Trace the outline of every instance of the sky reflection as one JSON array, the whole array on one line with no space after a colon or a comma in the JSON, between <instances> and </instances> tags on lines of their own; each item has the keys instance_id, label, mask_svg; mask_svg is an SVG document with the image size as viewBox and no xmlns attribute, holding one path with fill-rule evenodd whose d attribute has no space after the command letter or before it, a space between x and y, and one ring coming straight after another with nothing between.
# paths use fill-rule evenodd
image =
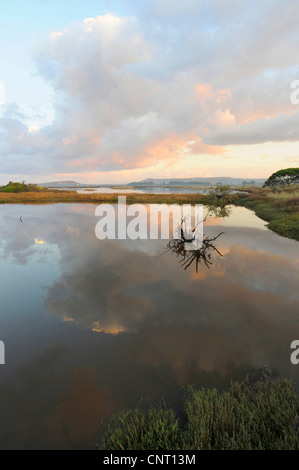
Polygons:
<instances>
[{"instance_id":1,"label":"sky reflection","mask_svg":"<svg viewBox=\"0 0 299 470\"><path fill-rule=\"evenodd\" d=\"M0 445L4 448L93 448L101 433L101 417L106 421L114 410L163 398L173 399L185 384L226 386L232 378L242 378L245 373L258 370L267 364L278 374L298 379L297 368L290 363L290 342L299 337L298 319L298 289L299 271L297 243L278 236L265 229L264 223L243 208L242 216L247 216L247 224L239 225L240 212L233 209L229 218L212 220L205 225L205 232L213 236L224 230L217 247L225 257L215 256L210 270L201 264L197 274L191 266L186 272L171 253L163 254L165 241L98 240L95 236L95 205L61 205L38 206L4 206L0 207L1 237L0 243L1 295L1 338L6 344L7 364L0 369L0 408L4 425L0 435ZM18 221L22 212L24 224Z\"/></svg>"}]
</instances>

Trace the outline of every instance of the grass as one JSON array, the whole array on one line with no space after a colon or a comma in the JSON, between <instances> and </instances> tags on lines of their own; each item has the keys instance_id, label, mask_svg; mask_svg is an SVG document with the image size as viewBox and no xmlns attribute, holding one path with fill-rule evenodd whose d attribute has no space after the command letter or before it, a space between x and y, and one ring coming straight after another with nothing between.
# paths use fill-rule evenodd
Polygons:
<instances>
[{"instance_id":1,"label":"grass","mask_svg":"<svg viewBox=\"0 0 299 470\"><path fill-rule=\"evenodd\" d=\"M187 394L182 405L183 418L179 419L174 410L165 408L151 408L147 410L127 410L114 415L106 431L101 449L110 450L299 450L299 399L290 380L282 379L271 380L269 376L265 376L251 385L248 379L240 383L232 383L229 389L223 391L204 388L196 390L191 387L187 388Z\"/></svg>"},{"instance_id":2,"label":"grass","mask_svg":"<svg viewBox=\"0 0 299 470\"><path fill-rule=\"evenodd\" d=\"M239 194L237 199L235 200L235 204L243 206L253 210L258 217L268 222L268 228L278 234L299 241L299 190L291 188L291 189L280 192L275 192L267 190L254 190L247 194Z\"/></svg>"},{"instance_id":3,"label":"grass","mask_svg":"<svg viewBox=\"0 0 299 470\"><path fill-rule=\"evenodd\" d=\"M117 203L118 199L118 196L125 196L127 204L136 203L142 203L146 204L151 203L161 203L172 204L176 203L180 204L187 203L206 203L207 199L207 196L196 194L171 194L167 195L139 193L118 194L116 189L116 193L98 193L80 194L74 191L49 190L42 192L6 193L0 193L0 203L34 203L38 204L45 203L65 203L69 202L74 203Z\"/></svg>"},{"instance_id":4,"label":"grass","mask_svg":"<svg viewBox=\"0 0 299 470\"><path fill-rule=\"evenodd\" d=\"M284 200L288 199L299 198L299 189L294 189L296 190L287 191L275 192L268 190L266 192L268 198L280 200L278 199L284 199Z\"/></svg>"}]
</instances>

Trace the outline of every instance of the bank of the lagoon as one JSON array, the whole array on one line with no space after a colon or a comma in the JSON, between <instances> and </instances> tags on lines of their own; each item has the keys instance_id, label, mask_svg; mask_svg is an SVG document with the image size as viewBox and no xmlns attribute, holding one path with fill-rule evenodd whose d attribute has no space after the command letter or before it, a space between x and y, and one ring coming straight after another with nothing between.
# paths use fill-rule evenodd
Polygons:
<instances>
[{"instance_id":1,"label":"bank of the lagoon","mask_svg":"<svg viewBox=\"0 0 299 470\"><path fill-rule=\"evenodd\" d=\"M201 194L197 193L189 194L182 193L176 194L124 193L105 193L93 192L79 193L75 191L48 190L48 191L11 193L4 193L0 192L0 204L40 204L63 203L92 203L96 204L105 203L117 203L119 195L125 195L127 204L137 203L168 204L203 204L208 205L211 203L215 204L215 197L208 194ZM274 193L266 189L248 189L243 192L240 188L238 192L230 193L225 196L226 203L246 207L254 211L256 215L266 221L269 229L283 236L297 240L299 240L299 196L298 191L291 190Z\"/></svg>"},{"instance_id":2,"label":"bank of the lagoon","mask_svg":"<svg viewBox=\"0 0 299 470\"><path fill-rule=\"evenodd\" d=\"M246 207L254 211L256 215L267 222L268 222L268 228L274 232L282 236L294 239L299 241L299 189L295 190L287 190L279 192L275 192L267 190L254 190L249 192L249 194L239 194L234 200L234 204Z\"/></svg>"}]
</instances>

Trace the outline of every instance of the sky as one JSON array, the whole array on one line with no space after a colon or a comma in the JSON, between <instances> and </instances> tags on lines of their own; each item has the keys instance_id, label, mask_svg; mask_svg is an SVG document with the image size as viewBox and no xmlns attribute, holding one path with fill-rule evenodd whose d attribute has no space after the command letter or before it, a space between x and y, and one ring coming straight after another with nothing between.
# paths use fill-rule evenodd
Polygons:
<instances>
[{"instance_id":1,"label":"sky","mask_svg":"<svg viewBox=\"0 0 299 470\"><path fill-rule=\"evenodd\" d=\"M35 182L73 180L83 183L127 183L148 178L156 178L229 176L245 178L266 178L279 169L299 166L299 103L291 99L293 82L299 79L299 10L297 0L102 0L0 0L0 184L6 184L9 180Z\"/></svg>"}]
</instances>

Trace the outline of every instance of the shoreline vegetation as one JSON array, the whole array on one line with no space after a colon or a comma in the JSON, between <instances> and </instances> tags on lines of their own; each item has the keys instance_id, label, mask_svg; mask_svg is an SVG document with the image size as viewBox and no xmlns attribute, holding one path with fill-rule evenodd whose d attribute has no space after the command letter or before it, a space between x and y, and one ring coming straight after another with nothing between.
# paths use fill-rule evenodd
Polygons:
<instances>
[{"instance_id":1,"label":"shoreline vegetation","mask_svg":"<svg viewBox=\"0 0 299 470\"><path fill-rule=\"evenodd\" d=\"M272 379L267 372L258 380L251 383L248 377L243 381L238 383L231 383L230 389L220 390L213 388L202 388L197 390L192 387L185 388L185 396L176 410L163 405L152 406L146 409L124 410L115 414L109 422L98 450L255 450L299 450L299 398L291 381L283 378Z\"/></svg>"},{"instance_id":2,"label":"shoreline vegetation","mask_svg":"<svg viewBox=\"0 0 299 470\"><path fill-rule=\"evenodd\" d=\"M215 205L215 200L225 204L245 207L255 212L257 216L268 223L268 228L279 235L299 241L299 189L297 185L279 191L266 188L245 188L233 187L229 190L238 190L238 193L230 193L227 187L211 187L209 194L188 193L151 194L147 193L118 193L115 187L115 193L101 193L89 192L85 194L74 191L41 188L35 185L27 185L27 190L14 188L10 192L0 187L0 204L42 204L65 203L87 203L91 204L112 203L118 203L118 196L125 196L127 204L141 203L146 204L192 204Z\"/></svg>"}]
</instances>

